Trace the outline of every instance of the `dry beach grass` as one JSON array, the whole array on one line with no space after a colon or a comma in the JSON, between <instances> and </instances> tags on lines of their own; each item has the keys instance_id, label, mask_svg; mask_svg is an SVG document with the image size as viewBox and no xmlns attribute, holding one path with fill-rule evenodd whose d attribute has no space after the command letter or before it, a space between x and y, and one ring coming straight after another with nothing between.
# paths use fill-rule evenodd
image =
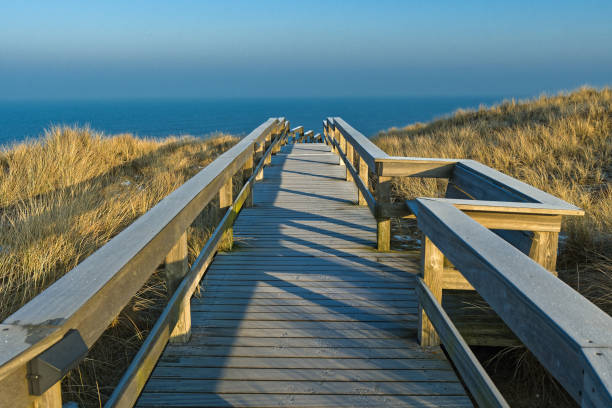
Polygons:
<instances>
[{"instance_id":1,"label":"dry beach grass","mask_svg":"<svg viewBox=\"0 0 612 408\"><path fill-rule=\"evenodd\" d=\"M146 140L127 135L108 137L88 129L57 127L49 130L42 139L15 145L0 152L0 261L0 300L1 320L5 318L79 263L236 142L236 138L224 134L210 139L172 138L161 140ZM80 406L97 406L107 398L144 338L148 329L165 303L166 289L162 274L156 272L96 344L84 362L63 381L64 399L78 401ZM198 219L189 231L189 257L194 260L219 216L210 206Z\"/></svg>"}]
</instances>

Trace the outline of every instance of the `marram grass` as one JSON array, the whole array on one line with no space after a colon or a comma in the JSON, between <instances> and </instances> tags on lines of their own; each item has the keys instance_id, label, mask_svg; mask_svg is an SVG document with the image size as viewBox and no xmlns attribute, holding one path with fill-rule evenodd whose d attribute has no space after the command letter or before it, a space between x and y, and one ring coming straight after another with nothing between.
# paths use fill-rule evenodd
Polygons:
<instances>
[{"instance_id":1,"label":"marram grass","mask_svg":"<svg viewBox=\"0 0 612 408\"><path fill-rule=\"evenodd\" d=\"M48 130L43 138L15 145L0 151L0 280L0 316L3 320L87 257L226 150L237 142L238 138L222 135L208 139L182 138L169 138L161 140L146 140L127 135L108 137L86 128L55 127ZM166 302L166 289L162 273L155 273L111 325L94 346L83 363L62 382L65 401L76 400L80 406L98 406L107 399ZM194 260L220 216L210 205L189 230L189 259Z\"/></svg>"}]
</instances>

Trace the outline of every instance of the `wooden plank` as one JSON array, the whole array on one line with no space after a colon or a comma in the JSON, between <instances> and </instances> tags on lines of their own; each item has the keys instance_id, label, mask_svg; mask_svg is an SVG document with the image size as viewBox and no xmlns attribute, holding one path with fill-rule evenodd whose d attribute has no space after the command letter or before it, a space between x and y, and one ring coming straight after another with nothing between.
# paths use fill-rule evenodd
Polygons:
<instances>
[{"instance_id":1,"label":"wooden plank","mask_svg":"<svg viewBox=\"0 0 612 408\"><path fill-rule=\"evenodd\" d=\"M171 393L152 393L143 395L138 402L137 407L153 407L157 406L172 407L191 407L195 406L225 408L240 406L241 407L271 408L282 407L302 407L306 408L325 407L402 407L427 408L436 407L465 408L473 406L467 396L393 395L376 396L370 395L344 395L340 396L316 395L293 395L289 394L281 395L259 394L226 394L220 395L191 393L187 394Z\"/></svg>"},{"instance_id":2,"label":"wooden plank","mask_svg":"<svg viewBox=\"0 0 612 408\"><path fill-rule=\"evenodd\" d=\"M268 347L213 346L194 347L187 345L177 345L174 344L166 346L165 355L198 356L252 357L273 358L285 357L283 358L332 358L336 359L351 358L419 358L423 355L421 350L413 350L405 348L347 348L343 349L331 348L319 348L311 347L299 348L287 347L272 349Z\"/></svg>"},{"instance_id":3,"label":"wooden plank","mask_svg":"<svg viewBox=\"0 0 612 408\"><path fill-rule=\"evenodd\" d=\"M518 202L497 201L477 200L455 199L446 199L437 199L440 201L449 203L462 210L467 211L492 212L515 213L541 214L546 215L584 215L584 210L578 209L572 209L560 208L544 203Z\"/></svg>"},{"instance_id":4,"label":"wooden plank","mask_svg":"<svg viewBox=\"0 0 612 408\"><path fill-rule=\"evenodd\" d=\"M255 380L276 381L320 381L323 377L327 381L341 382L359 381L391 381L404 382L413 381L417 382L432 381L441 381L456 382L456 375L450 370L354 370L336 369L332 370L310 369L278 369L274 368L260 369L225 368L221 369L209 367L184 367L178 370L174 367L157 367L152 378L167 378L213 380L243 380L251 381Z\"/></svg>"},{"instance_id":5,"label":"wooden plank","mask_svg":"<svg viewBox=\"0 0 612 408\"><path fill-rule=\"evenodd\" d=\"M361 338L357 339L337 338L328 339L314 338L299 338L269 337L245 337L199 335L194 337L191 343L194 346L221 346L252 347L277 347L300 348L370 348L374 347L379 348L415 348L419 345L407 343L404 339L390 338Z\"/></svg>"},{"instance_id":6,"label":"wooden plank","mask_svg":"<svg viewBox=\"0 0 612 408\"><path fill-rule=\"evenodd\" d=\"M442 308L439 297L431 290L425 280L418 278L417 294L420 302L436 330L450 356L453 363L479 406L486 407L510 407L507 403L476 357L472 352Z\"/></svg>"},{"instance_id":7,"label":"wooden plank","mask_svg":"<svg viewBox=\"0 0 612 408\"><path fill-rule=\"evenodd\" d=\"M338 305L338 301L334 299L315 300L301 299L265 299L233 298L215 298L206 297L202 298L194 298L192 301L194 309L198 305L244 305L246 304L254 306L317 306L321 307ZM416 304L416 300L412 299L396 300L385 300L381 301L371 300L366 300L348 299L341 302L342 305L360 307L411 307Z\"/></svg>"},{"instance_id":8,"label":"wooden plank","mask_svg":"<svg viewBox=\"0 0 612 408\"><path fill-rule=\"evenodd\" d=\"M266 394L285 394L296 395L300 394L319 395L345 395L349 394L372 395L454 395L463 393L463 389L460 383L456 382L373 382L293 381L259 381L255 380L245 381L238 380L230 381L204 380L195 380L181 379L180 381L152 378L147 384L145 390L152 393L162 393L166 392L232 394L241 393Z\"/></svg>"},{"instance_id":9,"label":"wooden plank","mask_svg":"<svg viewBox=\"0 0 612 408\"><path fill-rule=\"evenodd\" d=\"M232 290L232 286L237 287L246 287L250 290L254 289L258 282L262 284L277 288L290 288L285 290L290 290L294 288L316 289L317 288L367 289L376 288L399 289L414 289L414 282L410 281L395 281L387 282L385 281L363 282L327 281L322 282L304 281L299 280L291 282L287 281L271 280L254 280L250 281L238 280L224 280L216 281L208 278L203 286L212 290L219 288L221 290L227 289Z\"/></svg>"},{"instance_id":10,"label":"wooden plank","mask_svg":"<svg viewBox=\"0 0 612 408\"><path fill-rule=\"evenodd\" d=\"M416 320L410 321L406 320L361 322L334 322L269 320L265 321L249 320L214 320L200 319L196 315L193 320L198 322L197 331L194 327L193 333L222 337L267 337L271 336L291 338L315 338L319 339L336 338L371 339L387 339L391 338L402 339L412 339L416 334Z\"/></svg>"},{"instance_id":11,"label":"wooden plank","mask_svg":"<svg viewBox=\"0 0 612 408\"><path fill-rule=\"evenodd\" d=\"M481 163L471 160L461 160L456 167L455 172L459 169L463 170L465 174L477 175L478 177L486 179L490 184L495 186L499 189L503 189L512 194L524 198L516 201L529 201L551 205L557 208L579 212L583 210L545 192L534 187L493 169Z\"/></svg>"},{"instance_id":12,"label":"wooden plank","mask_svg":"<svg viewBox=\"0 0 612 408\"><path fill-rule=\"evenodd\" d=\"M561 228L561 215L547 215L533 214L513 213L495 212L463 211L469 216L487 228L494 229L536 231L555 232L559 232Z\"/></svg>"},{"instance_id":13,"label":"wooden plank","mask_svg":"<svg viewBox=\"0 0 612 408\"><path fill-rule=\"evenodd\" d=\"M295 370L301 369L324 370L423 370L452 370L450 364L442 357L443 353L439 349L437 354L431 353L426 355L421 359L345 359L339 360L315 358L277 358L273 359L250 357L162 357L158 367L190 367L227 368L254 369L272 369Z\"/></svg>"},{"instance_id":14,"label":"wooden plank","mask_svg":"<svg viewBox=\"0 0 612 408\"><path fill-rule=\"evenodd\" d=\"M417 317L416 311L412 313L398 314L383 316L373 313L368 313L364 312L360 313L344 313L340 312L318 313L311 313L303 312L299 313L263 312L265 313L247 312L211 312L201 313L206 315L206 319L211 320L239 320L244 321L248 320L265 321L305 321L328 322L365 322L380 321L384 322L395 321L406 321L411 319L416 321ZM194 312L194 315L198 313Z\"/></svg>"},{"instance_id":15,"label":"wooden plank","mask_svg":"<svg viewBox=\"0 0 612 408\"><path fill-rule=\"evenodd\" d=\"M416 158L412 157L386 157L376 159L376 167L380 176L394 176L422 177L427 178L451 178L455 165L459 161L455 159Z\"/></svg>"}]
</instances>

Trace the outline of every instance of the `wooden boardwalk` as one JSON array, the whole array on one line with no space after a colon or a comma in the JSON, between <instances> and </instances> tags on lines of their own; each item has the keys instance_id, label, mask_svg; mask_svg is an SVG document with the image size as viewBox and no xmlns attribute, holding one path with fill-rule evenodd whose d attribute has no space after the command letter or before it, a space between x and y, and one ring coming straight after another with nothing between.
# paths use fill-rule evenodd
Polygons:
<instances>
[{"instance_id":1,"label":"wooden boardwalk","mask_svg":"<svg viewBox=\"0 0 612 408\"><path fill-rule=\"evenodd\" d=\"M285 146L265 170L265 178L254 186L254 206L241 211L234 228L236 251L218 254L202 282L203 296L192 299L192 336L189 342L167 346L136 405L143 407L193 406L212 407L238 406L251 407L429 406L464 407L472 404L451 366L439 348L423 349L416 343L417 301L414 288L418 264L414 257L405 254L376 252L376 222L367 207L356 206L357 191L354 183L345 181L345 167L338 165L338 158L325 144L296 144Z\"/></svg>"}]
</instances>

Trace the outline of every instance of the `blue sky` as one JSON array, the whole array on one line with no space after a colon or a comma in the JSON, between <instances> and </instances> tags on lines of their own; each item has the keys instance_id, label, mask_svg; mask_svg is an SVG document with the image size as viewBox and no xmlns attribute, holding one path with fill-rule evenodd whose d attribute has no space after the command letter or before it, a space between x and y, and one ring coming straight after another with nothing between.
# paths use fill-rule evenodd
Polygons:
<instances>
[{"instance_id":1,"label":"blue sky","mask_svg":"<svg viewBox=\"0 0 612 408\"><path fill-rule=\"evenodd\" d=\"M612 1L387 1L110 1L45 1L4 1L0 7L0 99L206 97L473 95L524 96L587 85L601 86L612 83Z\"/></svg>"}]
</instances>

